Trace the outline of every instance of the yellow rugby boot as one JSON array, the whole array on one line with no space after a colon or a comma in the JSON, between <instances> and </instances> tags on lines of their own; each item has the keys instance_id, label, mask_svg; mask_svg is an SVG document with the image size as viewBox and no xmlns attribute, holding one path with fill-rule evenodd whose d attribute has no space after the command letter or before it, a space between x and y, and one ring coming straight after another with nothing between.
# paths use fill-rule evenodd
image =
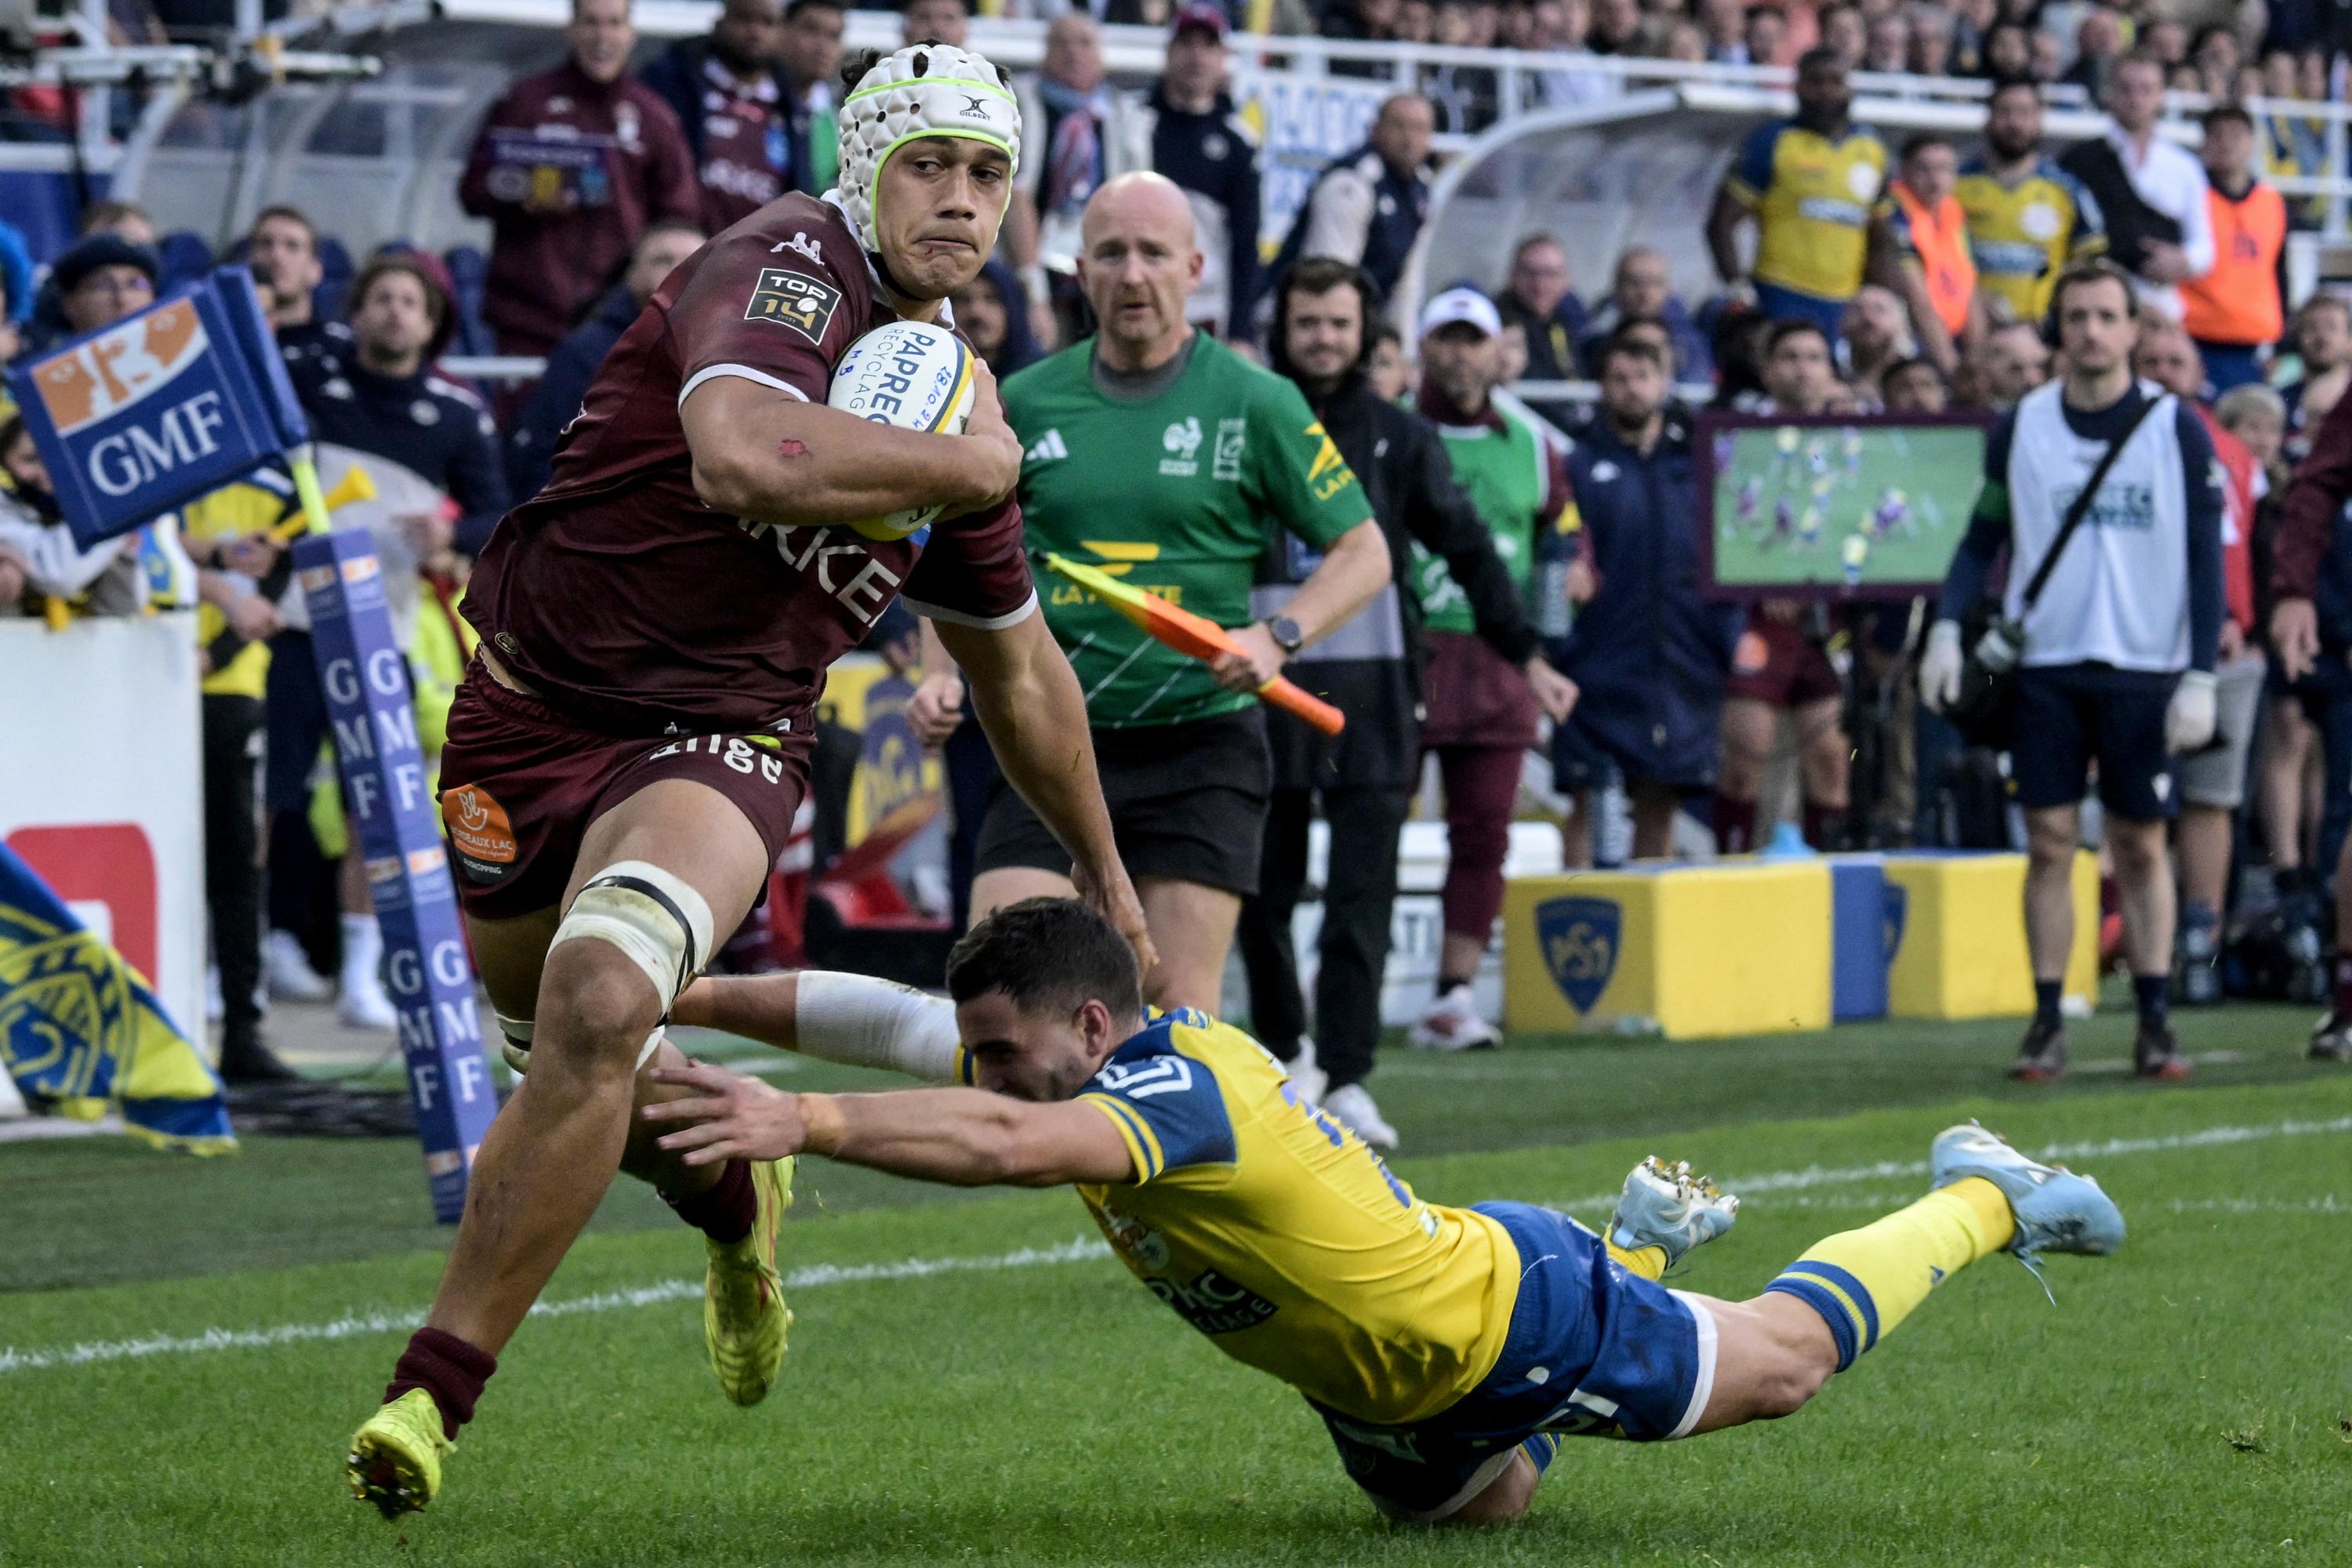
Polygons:
<instances>
[{"instance_id":1,"label":"yellow rugby boot","mask_svg":"<svg viewBox=\"0 0 2352 1568\"><path fill-rule=\"evenodd\" d=\"M728 1399L740 1405L755 1405L767 1395L782 1366L792 1316L783 1300L781 1279L774 1261L777 1233L782 1215L792 1204L793 1158L751 1163L758 1211L751 1229L739 1242L724 1244L705 1237L708 1249L704 1321L710 1363Z\"/></svg>"},{"instance_id":2,"label":"yellow rugby boot","mask_svg":"<svg viewBox=\"0 0 2352 1568\"><path fill-rule=\"evenodd\" d=\"M345 1464L346 1478L355 1499L373 1503L387 1520L426 1507L438 1492L443 1458L454 1449L454 1442L445 1436L441 1412L429 1392L414 1387L385 1405L359 1429L352 1440Z\"/></svg>"}]
</instances>

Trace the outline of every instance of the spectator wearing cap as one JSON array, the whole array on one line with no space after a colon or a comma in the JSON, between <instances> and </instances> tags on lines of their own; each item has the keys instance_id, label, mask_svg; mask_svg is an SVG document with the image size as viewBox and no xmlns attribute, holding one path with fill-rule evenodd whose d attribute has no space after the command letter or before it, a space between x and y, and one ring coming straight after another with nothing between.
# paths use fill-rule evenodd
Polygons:
<instances>
[{"instance_id":1,"label":"spectator wearing cap","mask_svg":"<svg viewBox=\"0 0 2352 1568\"><path fill-rule=\"evenodd\" d=\"M1328 164L1309 191L1271 269L1276 279L1297 261L1310 256L1327 256L1361 267L1393 309L1396 287L1426 218L1430 186L1427 167L1435 121L1429 100L1414 93L1398 93L1384 100L1375 119L1368 142Z\"/></svg>"},{"instance_id":2,"label":"spectator wearing cap","mask_svg":"<svg viewBox=\"0 0 2352 1568\"><path fill-rule=\"evenodd\" d=\"M639 79L668 103L684 132L700 181L700 226L714 235L777 196L795 189L820 193L830 184L831 163L837 155L830 116L820 125L814 111L830 104L829 79L838 61L844 11L830 0L726 0L707 37L677 39L641 73Z\"/></svg>"},{"instance_id":3,"label":"spectator wearing cap","mask_svg":"<svg viewBox=\"0 0 2352 1568\"><path fill-rule=\"evenodd\" d=\"M352 350L347 362L307 358L289 370L311 428L321 473L329 484L354 465L367 469L376 498L337 512L336 527L365 528L374 536L396 642L406 651L417 624L424 571L446 572L452 550L478 552L508 503L494 425L476 394L434 374L430 366L451 331L451 301L425 258L384 252L371 260L354 278L350 293ZM329 722L310 644L307 609L297 588L280 603L288 628L273 640L267 694L266 803L272 812L300 814L308 809L312 773ZM354 859L345 868L341 1016L353 1027L391 1028L396 1018L377 973L382 941Z\"/></svg>"},{"instance_id":4,"label":"spectator wearing cap","mask_svg":"<svg viewBox=\"0 0 2352 1568\"><path fill-rule=\"evenodd\" d=\"M1259 236L1262 210L1255 135L1240 117L1226 89L1229 62L1224 42L1228 23L1221 6L1197 2L1179 8L1171 25L1165 70L1154 87L1145 110L1152 168L1183 189L1192 209L1204 272L1185 307L1189 321L1228 337L1243 334L1252 321L1260 285Z\"/></svg>"},{"instance_id":5,"label":"spectator wearing cap","mask_svg":"<svg viewBox=\"0 0 2352 1568\"><path fill-rule=\"evenodd\" d=\"M694 154L676 113L658 93L625 74L636 37L626 0L572 0L565 61L554 69L518 79L491 109L475 142L458 192L465 211L491 221L494 234L482 312L503 353L542 355L551 350L594 301L649 223L665 218L698 222L704 203Z\"/></svg>"},{"instance_id":6,"label":"spectator wearing cap","mask_svg":"<svg viewBox=\"0 0 2352 1568\"><path fill-rule=\"evenodd\" d=\"M1835 49L1824 47L1807 51L1797 68L1798 115L1761 125L1748 137L1717 193L1706 226L1708 247L1719 274L1736 289L1751 289L1759 310L1770 319L1806 319L1833 336L1843 308L1863 281L1868 233L1885 212L1886 153L1877 138L1850 122L1852 97L1847 63ZM1758 232L1753 272L1741 267L1738 229L1752 221Z\"/></svg>"},{"instance_id":7,"label":"spectator wearing cap","mask_svg":"<svg viewBox=\"0 0 2352 1568\"><path fill-rule=\"evenodd\" d=\"M2225 104L2206 112L2201 159L2209 181L2205 202L2215 245L2212 270L2182 284L2183 323L2195 342L2216 395L2263 379L2263 361L2284 332L2284 247L2289 217L2281 193L2254 175L2255 129L2252 117L2237 106Z\"/></svg>"},{"instance_id":8,"label":"spectator wearing cap","mask_svg":"<svg viewBox=\"0 0 2352 1568\"><path fill-rule=\"evenodd\" d=\"M2156 131L2165 89L2161 66L2150 57L2133 54L2116 64L2104 99L2113 123L2106 136L2069 148L2058 163L2089 190L2105 221L2109 257L2134 277L2141 305L2170 320L2179 320L2183 307L2178 286L2210 272L2215 261L2214 233L2207 201L2210 182L2196 156Z\"/></svg>"},{"instance_id":9,"label":"spectator wearing cap","mask_svg":"<svg viewBox=\"0 0 2352 1568\"><path fill-rule=\"evenodd\" d=\"M91 331L145 308L154 301L160 269L153 249L103 230L79 242L54 263L51 275L66 337Z\"/></svg>"},{"instance_id":10,"label":"spectator wearing cap","mask_svg":"<svg viewBox=\"0 0 2352 1568\"><path fill-rule=\"evenodd\" d=\"M1444 561L1416 550L1410 578L1428 635L1422 748L1436 756L1444 784L1449 849L1436 994L1412 1032L1414 1045L1454 1050L1495 1042L1495 1028L1476 1010L1471 989L1499 910L1509 825L1524 754L1538 741L1538 695L1527 672L1481 639L1467 597ZM1568 598L1588 595L1591 584L1560 454L1538 421L1496 401L1503 321L1492 301L1474 289L1455 287L1434 297L1422 312L1420 412L1437 426L1457 479L1468 492L1538 629L1556 635L1566 630ZM1573 556L1577 566L1565 575L1538 571L1539 555L1547 561Z\"/></svg>"},{"instance_id":11,"label":"spectator wearing cap","mask_svg":"<svg viewBox=\"0 0 2352 1568\"><path fill-rule=\"evenodd\" d=\"M1583 304L1575 295L1566 250L1552 235L1538 232L1523 237L1515 249L1504 289L1495 301L1506 328L1517 326L1525 335L1528 378L1540 381L1565 381L1577 377L1575 346L1586 329L1587 318Z\"/></svg>"},{"instance_id":12,"label":"spectator wearing cap","mask_svg":"<svg viewBox=\"0 0 2352 1568\"><path fill-rule=\"evenodd\" d=\"M1948 373L1984 330L1966 214L1955 193L1958 166L1958 150L1948 138L1933 132L1915 134L1905 143L1897 177L1888 185L1893 206L1876 237L1874 271L1899 294L1921 353Z\"/></svg>"},{"instance_id":13,"label":"spectator wearing cap","mask_svg":"<svg viewBox=\"0 0 2352 1568\"><path fill-rule=\"evenodd\" d=\"M1004 245L1028 295L1038 336L1048 342L1073 340L1083 317L1083 297L1076 277L1083 212L1093 193L1118 175L1152 168L1152 138L1141 107L1132 95L1108 82L1099 25L1083 9L1057 16L1046 30L1045 56L1038 77L1019 84L1024 153L1004 225Z\"/></svg>"},{"instance_id":14,"label":"spectator wearing cap","mask_svg":"<svg viewBox=\"0 0 2352 1568\"><path fill-rule=\"evenodd\" d=\"M1670 366L1651 342L1622 335L1603 340L1593 356L1601 389L1599 414L1567 457L1568 475L1583 537L1590 544L1597 586L1576 617L1558 659L1581 693L1557 752L1599 753L1622 778L1633 807L1633 855L1646 859L1669 854L1674 816L1684 795L1713 789L1725 676L1743 618L1737 608L1706 604L1697 594L1700 524L1688 423L1669 403ZM1580 786L1576 819L1587 839L1574 863L1591 864L1592 790ZM1586 786L1571 768L1559 770L1570 782Z\"/></svg>"},{"instance_id":15,"label":"spectator wearing cap","mask_svg":"<svg viewBox=\"0 0 2352 1568\"><path fill-rule=\"evenodd\" d=\"M666 219L648 227L634 249L622 279L607 291L591 316L555 347L544 372L509 429L502 447L507 492L517 502L536 495L549 477L554 448L562 431L580 412L590 383L606 353L640 314L646 303L671 271L701 247L706 236L692 224Z\"/></svg>"},{"instance_id":16,"label":"spectator wearing cap","mask_svg":"<svg viewBox=\"0 0 2352 1568\"><path fill-rule=\"evenodd\" d=\"M1716 368L1711 346L1684 301L1673 293L1670 269L1664 253L1647 247L1633 247L1622 253L1613 271L1610 291L1590 316L1587 333L1580 346L1580 362L1586 374L1598 379L1598 352L1610 336L1630 322L1653 320L1665 331L1671 353L1668 370L1671 382L1705 383L1713 380Z\"/></svg>"}]
</instances>

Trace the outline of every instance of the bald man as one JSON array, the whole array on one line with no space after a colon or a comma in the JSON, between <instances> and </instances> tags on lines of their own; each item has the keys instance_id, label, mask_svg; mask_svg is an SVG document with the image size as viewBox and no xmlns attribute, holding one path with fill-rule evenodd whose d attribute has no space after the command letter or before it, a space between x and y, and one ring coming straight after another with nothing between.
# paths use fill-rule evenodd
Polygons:
<instances>
[{"instance_id":1,"label":"bald man","mask_svg":"<svg viewBox=\"0 0 2352 1568\"><path fill-rule=\"evenodd\" d=\"M1217 1012L1223 965L1243 896L1255 893L1272 767L1257 692L1300 648L1341 628L1389 582L1389 554L1364 493L1294 384L1254 364L1187 323L1185 304L1203 271L1188 197L1166 177L1141 172L1110 179L1086 206L1077 273L1101 329L1004 384L1006 409L1026 453L1020 489L1028 546L1098 566L1235 631L1244 651L1206 664L1165 648L1071 584L1044 586L1047 623L1079 676L1120 856L1139 892L1160 956L1145 983L1150 1002ZM993 801L981 834L973 915L1035 895L1069 896L1070 858L1018 795L1006 789ZM1251 593L1260 558L1275 548L1321 559L1279 616L1254 622ZM961 701L950 673L926 681L926 704Z\"/></svg>"}]
</instances>

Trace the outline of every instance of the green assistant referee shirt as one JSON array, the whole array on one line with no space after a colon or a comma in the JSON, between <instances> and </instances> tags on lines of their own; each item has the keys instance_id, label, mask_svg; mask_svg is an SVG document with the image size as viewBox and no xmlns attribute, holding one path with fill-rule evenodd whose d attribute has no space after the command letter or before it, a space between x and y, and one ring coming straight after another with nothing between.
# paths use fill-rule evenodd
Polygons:
<instances>
[{"instance_id":1,"label":"green assistant referee shirt","mask_svg":"<svg viewBox=\"0 0 2352 1568\"><path fill-rule=\"evenodd\" d=\"M1090 337L1005 381L1001 391L1008 417L1026 451L1020 483L1027 544L1033 554L1052 551L1119 576L1228 628L1250 624L1250 588L1271 529L1283 527L1318 551L1370 517L1365 494L1296 386L1197 332L1183 352L1190 357L1163 387L1124 399L1098 387ZM1091 723L1099 728L1160 725L1245 709L1255 698L1217 686L1203 662L1162 647L1085 591L1040 570L1045 616L1082 683Z\"/></svg>"}]
</instances>

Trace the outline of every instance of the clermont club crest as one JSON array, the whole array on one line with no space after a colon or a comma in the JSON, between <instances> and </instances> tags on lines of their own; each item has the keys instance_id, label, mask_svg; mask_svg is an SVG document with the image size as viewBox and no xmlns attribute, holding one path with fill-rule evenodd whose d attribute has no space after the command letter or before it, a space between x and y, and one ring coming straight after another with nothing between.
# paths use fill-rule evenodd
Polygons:
<instances>
[{"instance_id":1,"label":"clermont club crest","mask_svg":"<svg viewBox=\"0 0 2352 1568\"><path fill-rule=\"evenodd\" d=\"M1537 934L1546 967L1558 988L1580 1015L1591 1012L1612 977L1620 948L1622 910L1616 900L1589 897L1562 897L1543 901L1535 910Z\"/></svg>"}]
</instances>

